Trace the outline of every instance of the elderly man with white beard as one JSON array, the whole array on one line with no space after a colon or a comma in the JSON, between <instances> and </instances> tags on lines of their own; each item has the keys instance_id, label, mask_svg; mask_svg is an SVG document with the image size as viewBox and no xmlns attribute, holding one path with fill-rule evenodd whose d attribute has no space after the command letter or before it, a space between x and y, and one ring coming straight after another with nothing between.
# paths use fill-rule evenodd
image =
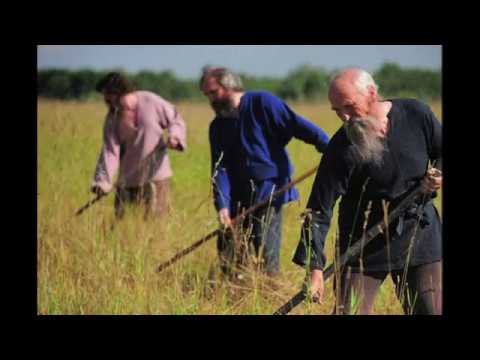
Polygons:
<instances>
[{"instance_id":1,"label":"elderly man with white beard","mask_svg":"<svg viewBox=\"0 0 480 360\"><path fill-rule=\"evenodd\" d=\"M375 295L383 282L390 273L396 287L396 295L400 298L405 314L442 314L441 276L442 258L442 237L440 216L431 201L442 184L441 172L434 168L428 169L429 162L441 162L442 150L441 125L427 105L415 99L380 99L378 88L370 74L360 68L348 68L339 72L330 83L329 99L333 109L344 124L332 138L320 164L308 203L301 239L293 259L295 263L306 268L310 290L314 300L321 301L324 293L323 270L325 264L324 245L336 201L341 197L339 207L337 248L340 256L360 237L364 230L386 217L387 209L392 209L419 184L425 194L426 202L420 220L416 217L419 200L363 249L361 256L350 260L335 278L334 286L337 296L334 314L348 314L352 312L351 305L355 298L358 306L357 314L372 314Z\"/></svg>"}]
</instances>

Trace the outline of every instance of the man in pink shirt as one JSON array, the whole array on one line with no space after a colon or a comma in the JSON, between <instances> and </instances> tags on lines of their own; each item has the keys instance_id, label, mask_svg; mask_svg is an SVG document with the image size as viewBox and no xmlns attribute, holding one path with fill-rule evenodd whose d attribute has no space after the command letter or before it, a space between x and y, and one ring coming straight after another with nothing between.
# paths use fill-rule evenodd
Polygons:
<instances>
[{"instance_id":1,"label":"man in pink shirt","mask_svg":"<svg viewBox=\"0 0 480 360\"><path fill-rule=\"evenodd\" d=\"M161 216L169 209L169 178L173 175L166 148L182 151L186 148L186 126L184 121L173 105L154 93L147 91L136 91L132 83L123 74L112 72L107 75L98 82L96 90L103 94L109 110L106 117L103 132L103 145L97 163L91 190L97 194L106 194L116 187L115 213L118 218L124 216L124 203L145 204L145 216L150 215ZM117 184L113 186L113 178L119 169ZM164 139L165 129L168 133L168 138Z\"/></svg>"}]
</instances>

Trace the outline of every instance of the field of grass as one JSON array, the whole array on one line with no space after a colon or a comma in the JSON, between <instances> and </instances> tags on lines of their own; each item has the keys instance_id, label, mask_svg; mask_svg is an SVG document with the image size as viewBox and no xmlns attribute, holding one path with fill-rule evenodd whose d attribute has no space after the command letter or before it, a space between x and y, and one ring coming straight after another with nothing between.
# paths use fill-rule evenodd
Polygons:
<instances>
[{"instance_id":1,"label":"field of grass","mask_svg":"<svg viewBox=\"0 0 480 360\"><path fill-rule=\"evenodd\" d=\"M62 101L38 100L38 163L37 182L38 186L37 271L38 275L37 294L38 314L270 314L299 290L305 271L292 263L291 259L299 240L300 217L311 189L313 176L298 185L300 201L285 205L281 254L282 273L278 281L279 289L269 287L262 276L253 272L244 285L237 285L221 280L218 274L215 239L211 240L159 275L155 270L156 266L217 227L217 216L213 207L209 182L210 158L208 139L208 126L213 114L208 104L176 103L188 126L188 149L185 153L170 152L174 176L172 180L173 211L169 218L161 222L142 221L141 214L128 213L124 220L111 227L114 219L112 194L96 204L79 217L72 216L78 208L92 198L89 188L102 139L102 126L106 108L102 102L60 102ZM331 136L341 124L327 104L289 103L293 109L318 124ZM320 156L312 146L293 140L288 147L295 169L294 178L319 164ZM377 296L374 314L402 314L401 307L394 294L392 281L387 280ZM332 311L334 300L331 280L328 280L323 304L301 304L291 314L328 314ZM326 248L328 263L332 261L336 219L335 215L328 237ZM437 116L441 120L441 103L430 104ZM434 201L441 212L441 196Z\"/></svg>"}]
</instances>

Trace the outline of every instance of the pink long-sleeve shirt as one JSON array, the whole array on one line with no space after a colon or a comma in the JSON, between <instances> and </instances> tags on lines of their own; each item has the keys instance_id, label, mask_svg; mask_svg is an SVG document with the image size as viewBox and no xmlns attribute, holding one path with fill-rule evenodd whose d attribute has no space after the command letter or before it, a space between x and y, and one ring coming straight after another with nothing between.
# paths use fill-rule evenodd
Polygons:
<instances>
[{"instance_id":1,"label":"pink long-sleeve shirt","mask_svg":"<svg viewBox=\"0 0 480 360\"><path fill-rule=\"evenodd\" d=\"M119 167L118 184L123 187L134 187L141 186L150 181L162 180L171 177L173 174L167 152L166 143L164 137L164 130L168 131L168 137L176 137L179 141L179 150L186 149L186 126L184 120L173 105L154 93L146 91L135 91L138 100L134 123L122 123L114 112L109 112L106 117L103 133L103 145L97 163L92 185L100 187L103 191L108 192L112 190L114 177ZM122 143L125 152L120 160L120 147Z\"/></svg>"}]
</instances>

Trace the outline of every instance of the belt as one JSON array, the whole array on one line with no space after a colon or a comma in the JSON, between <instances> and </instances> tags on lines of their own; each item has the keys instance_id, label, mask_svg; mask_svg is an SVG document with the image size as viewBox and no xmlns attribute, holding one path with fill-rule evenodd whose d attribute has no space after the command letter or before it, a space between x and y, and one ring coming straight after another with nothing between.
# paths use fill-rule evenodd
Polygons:
<instances>
[{"instance_id":1,"label":"belt","mask_svg":"<svg viewBox=\"0 0 480 360\"><path fill-rule=\"evenodd\" d=\"M428 217L425 213L424 209L431 203L431 199L426 203L424 205L420 215L418 214L419 208L423 204L417 204L416 202L403 213L399 218L398 223L396 227L396 233L400 236L403 232L404 226L404 222L407 220L414 219L419 222L419 226L422 228L430 224Z\"/></svg>"}]
</instances>

